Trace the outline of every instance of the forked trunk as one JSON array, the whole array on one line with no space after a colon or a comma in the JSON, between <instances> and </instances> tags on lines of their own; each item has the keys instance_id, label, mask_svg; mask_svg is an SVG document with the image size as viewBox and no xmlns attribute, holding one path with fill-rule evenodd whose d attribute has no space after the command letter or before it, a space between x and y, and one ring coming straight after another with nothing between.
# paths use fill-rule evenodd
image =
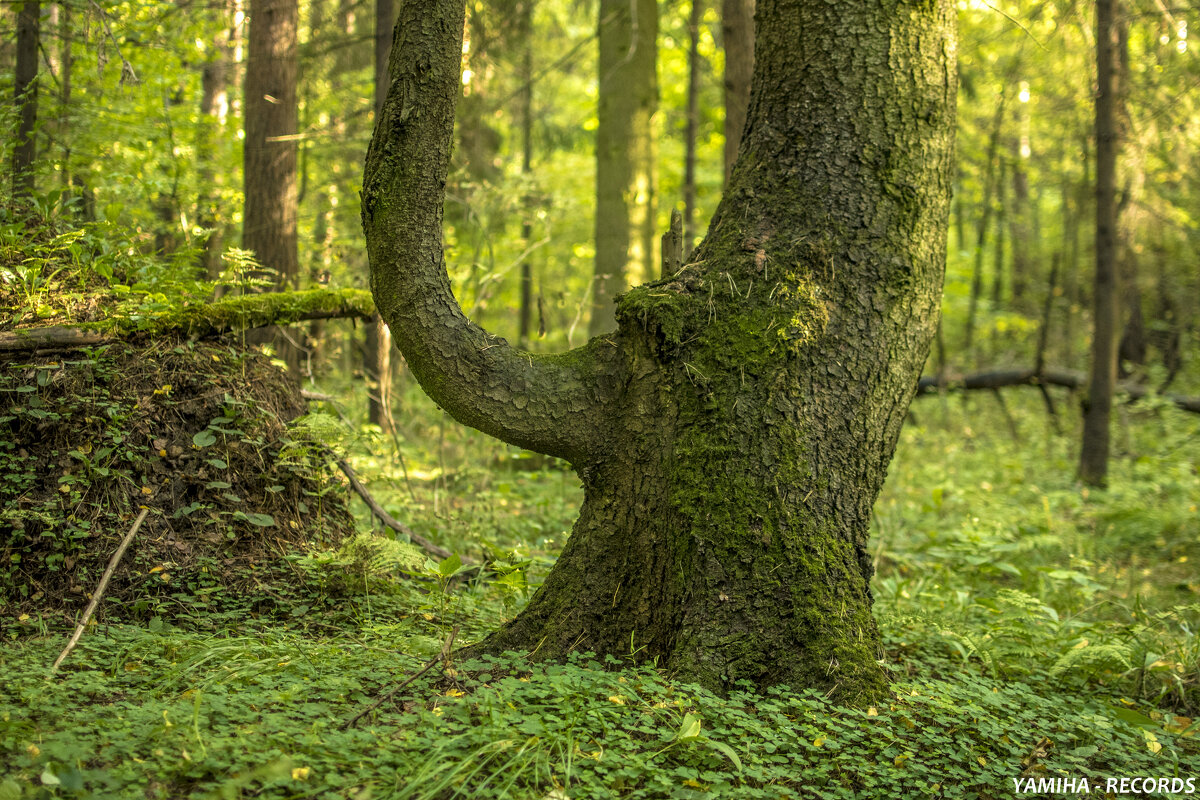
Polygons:
<instances>
[{"instance_id":1,"label":"forked trunk","mask_svg":"<svg viewBox=\"0 0 1200 800\"><path fill-rule=\"evenodd\" d=\"M705 240L678 274L633 290L618 301L617 331L563 356L537 356L516 351L467 322L450 297L438 237L442 172L422 172L403 156L413 147L438 147L438 159L447 159L453 86L435 86L438 76L452 85L458 50L440 40L420 2L407 3L392 64L393 90L368 157L363 206L377 302L421 384L453 415L502 439L570 459L585 483L586 499L573 533L553 570L525 611L470 652L519 650L554 659L578 649L651 661L720 691L743 681L830 689L845 703L875 698L885 687L869 586L868 520L934 332L942 278L950 180L955 82L952 4L857 0L833 3L760 0L755 82L741 154ZM445 33L461 29L461 3L441 2Z\"/></svg>"}]
</instances>

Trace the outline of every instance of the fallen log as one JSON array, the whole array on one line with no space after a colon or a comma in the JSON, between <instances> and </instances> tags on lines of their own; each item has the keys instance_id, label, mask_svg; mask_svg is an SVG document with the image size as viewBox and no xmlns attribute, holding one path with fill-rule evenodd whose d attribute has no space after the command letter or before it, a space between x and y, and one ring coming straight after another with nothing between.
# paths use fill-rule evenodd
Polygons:
<instances>
[{"instance_id":1,"label":"fallen log","mask_svg":"<svg viewBox=\"0 0 1200 800\"><path fill-rule=\"evenodd\" d=\"M276 325L285 325L303 321L340 318L372 319L374 307L370 292L360 289L314 289L295 292L264 293L225 298L216 302L192 305L151 316L135 315L70 326L61 325L27 328L0 332L0 353L69 350L168 334L174 334L193 339L207 338Z\"/></svg>"},{"instance_id":2,"label":"fallen log","mask_svg":"<svg viewBox=\"0 0 1200 800\"><path fill-rule=\"evenodd\" d=\"M1085 387L1087 376L1084 372L1055 368L1046 368L1040 371L1032 368L1004 368L982 371L963 376L945 378L941 383L936 376L922 377L918 384L917 397L944 391L994 390L1011 386L1055 386L1075 390ZM1173 394L1165 394L1161 396L1181 409L1194 413L1200 413L1200 397L1191 397ZM1134 401L1152 394L1151 390L1142 385L1128 382L1122 382L1117 385L1117 391L1125 394Z\"/></svg>"}]
</instances>

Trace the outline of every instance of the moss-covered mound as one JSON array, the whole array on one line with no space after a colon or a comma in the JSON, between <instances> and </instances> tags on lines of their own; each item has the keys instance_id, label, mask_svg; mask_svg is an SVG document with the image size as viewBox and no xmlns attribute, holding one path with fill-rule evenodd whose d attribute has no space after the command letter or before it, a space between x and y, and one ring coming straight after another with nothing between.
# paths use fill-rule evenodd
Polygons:
<instances>
[{"instance_id":1,"label":"moss-covered mound","mask_svg":"<svg viewBox=\"0 0 1200 800\"><path fill-rule=\"evenodd\" d=\"M305 409L296 386L263 356L231 345L162 340L148 347L120 344L53 356L32 356L0 364L0 613L10 621L23 614L74 617L93 591L112 553L143 505L150 512L106 590L102 611L123 615L174 615L229 607L252 612L284 607L301 576L284 556L312 545L334 544L353 529L340 484L328 470L320 446L304 437L305 426L288 427Z\"/></svg>"}]
</instances>

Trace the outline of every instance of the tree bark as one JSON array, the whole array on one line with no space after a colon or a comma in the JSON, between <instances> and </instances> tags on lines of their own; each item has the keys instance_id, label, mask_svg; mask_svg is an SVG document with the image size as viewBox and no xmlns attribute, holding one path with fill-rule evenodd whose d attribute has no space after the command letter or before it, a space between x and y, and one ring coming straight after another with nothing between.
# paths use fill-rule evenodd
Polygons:
<instances>
[{"instance_id":1,"label":"tree bark","mask_svg":"<svg viewBox=\"0 0 1200 800\"><path fill-rule=\"evenodd\" d=\"M1118 7L1118 0L1096 0L1097 91L1095 104L1096 160L1096 204L1095 271L1093 302L1093 331L1091 353L1091 368L1080 458L1079 477L1085 484L1102 487L1106 484L1110 444L1110 421L1117 367L1119 312L1117 300L1116 229L1117 224L1116 163L1119 141L1116 108L1117 32L1114 20Z\"/></svg>"},{"instance_id":2,"label":"tree bark","mask_svg":"<svg viewBox=\"0 0 1200 800\"><path fill-rule=\"evenodd\" d=\"M18 197L29 196L34 190L33 166L36 155L35 129L38 109L38 85L41 3L37 0L24 0L17 13L17 42L14 78L14 104L17 110L18 122L16 138L12 159L13 175L13 194Z\"/></svg>"},{"instance_id":3,"label":"tree bark","mask_svg":"<svg viewBox=\"0 0 1200 800\"><path fill-rule=\"evenodd\" d=\"M532 179L533 133L533 0L525 0L521 9L522 68L521 75L521 137L522 147L521 174L526 183ZM522 238L526 253L521 263L519 308L518 313L518 347L525 349L529 347L532 330L533 289L532 238L532 216L535 211L528 185L522 205L523 209Z\"/></svg>"},{"instance_id":4,"label":"tree bark","mask_svg":"<svg viewBox=\"0 0 1200 800\"><path fill-rule=\"evenodd\" d=\"M755 16L755 0L722 0L722 36L725 60L724 95L725 99L724 148L725 178L728 182L738 152L750 99L751 80L754 70Z\"/></svg>"},{"instance_id":5,"label":"tree bark","mask_svg":"<svg viewBox=\"0 0 1200 800\"><path fill-rule=\"evenodd\" d=\"M205 280L216 280L222 272L221 255L224 249L226 220L222 219L218 186L224 185L224 178L218 174L218 142L222 139L228 112L228 97L229 75L233 55L231 43L233 35L232 4L227 0L218 4L213 12L224 31L214 37L201 73L200 121L197 134L196 157L202 187L195 218L198 226L209 231L201 254L200 273Z\"/></svg>"},{"instance_id":6,"label":"tree bark","mask_svg":"<svg viewBox=\"0 0 1200 800\"><path fill-rule=\"evenodd\" d=\"M297 171L297 70L298 0L251 0L250 11L248 59L244 87L245 104L243 248L253 252L266 271L261 277L269 276L275 290L298 288L299 272L297 226L298 200ZM276 336L276 347L294 373L299 369L299 352L285 340Z\"/></svg>"},{"instance_id":7,"label":"tree bark","mask_svg":"<svg viewBox=\"0 0 1200 800\"><path fill-rule=\"evenodd\" d=\"M421 386L455 418L511 443L568 459L583 479L586 496L574 531L545 583L520 615L469 652L521 650L556 659L577 648L650 661L719 691L746 682L820 688L850 704L878 698L885 689L869 587L871 561L866 544L869 516L935 330L945 253L954 128L954 7L950 2L764 0L760 5L754 90L740 156L704 242L678 274L628 292L619 303L617 331L560 356L529 356L468 322L451 295L441 247L441 211L457 91L463 12L462 0L406 0L391 61L391 90L367 157L362 213L376 300ZM795 42L804 40L808 57L796 59Z\"/></svg>"},{"instance_id":8,"label":"tree bark","mask_svg":"<svg viewBox=\"0 0 1200 800\"><path fill-rule=\"evenodd\" d=\"M1026 166L1029 162L1031 145L1027 104L1019 95L1015 108L1014 119L1016 130L1011 142L1012 185L1013 195L1009 215L1009 229L1012 253L1011 266L1011 291L1013 307L1024 311L1028 305L1028 291L1033 278L1034 261L1031 255L1032 235L1032 219L1029 181ZM1021 90L1027 89L1027 85L1021 85Z\"/></svg>"},{"instance_id":9,"label":"tree bark","mask_svg":"<svg viewBox=\"0 0 1200 800\"><path fill-rule=\"evenodd\" d=\"M982 203L976 229L976 240L974 254L974 263L965 328L965 349L971 356L974 346L974 334L978 304L983 292L985 246L993 208L992 194L997 184L995 176L1006 95L1001 93L993 121L987 150Z\"/></svg>"},{"instance_id":10,"label":"tree bark","mask_svg":"<svg viewBox=\"0 0 1200 800\"><path fill-rule=\"evenodd\" d=\"M365 369L368 385L368 421L385 429L390 423L391 381L391 357L392 343L389 329L377 312L365 328ZM375 0L374 70L374 104L376 121L380 119L388 87L388 57L391 50L395 17L394 0Z\"/></svg>"},{"instance_id":11,"label":"tree bark","mask_svg":"<svg viewBox=\"0 0 1200 800\"><path fill-rule=\"evenodd\" d=\"M592 337L612 330L615 325L613 299L625 289L627 271L633 281L647 280L655 276L655 149L653 119L658 99L656 56L658 13L656 0L601 0L599 12L599 89L596 167L595 259L589 332Z\"/></svg>"},{"instance_id":12,"label":"tree bark","mask_svg":"<svg viewBox=\"0 0 1200 800\"><path fill-rule=\"evenodd\" d=\"M689 79L687 95L684 178L682 190L684 203L683 222L684 257L689 256L695 242L694 220L696 196L696 154L699 123L699 99L700 85L699 52L700 24L704 7L704 0L692 0L688 25L689 42L688 59L688 71ZM667 275L667 265L663 263L661 273Z\"/></svg>"}]
</instances>

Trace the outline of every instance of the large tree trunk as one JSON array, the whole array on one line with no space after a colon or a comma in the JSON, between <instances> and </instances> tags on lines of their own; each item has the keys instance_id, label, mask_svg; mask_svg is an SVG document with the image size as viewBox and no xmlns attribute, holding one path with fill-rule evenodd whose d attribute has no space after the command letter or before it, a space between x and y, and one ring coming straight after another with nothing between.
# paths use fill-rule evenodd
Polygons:
<instances>
[{"instance_id":1,"label":"large tree trunk","mask_svg":"<svg viewBox=\"0 0 1200 800\"><path fill-rule=\"evenodd\" d=\"M14 79L14 101L18 118L17 134L12 158L13 178L13 193L17 196L28 196L33 192L34 184L33 165L36 153L35 131L38 107L38 73L40 38L40 2L36 0L25 0L18 8L16 61Z\"/></svg>"},{"instance_id":2,"label":"large tree trunk","mask_svg":"<svg viewBox=\"0 0 1200 800\"><path fill-rule=\"evenodd\" d=\"M1096 206L1095 273L1093 301L1093 328L1090 378L1085 412L1079 471L1079 478L1090 486L1106 485L1109 452L1111 410L1116 379L1119 315L1117 299L1116 237L1117 215L1116 182L1116 161L1119 144L1116 108L1117 30L1114 20L1118 6L1117 0L1096 0L1097 90L1095 105L1096 157Z\"/></svg>"},{"instance_id":3,"label":"large tree trunk","mask_svg":"<svg viewBox=\"0 0 1200 800\"><path fill-rule=\"evenodd\" d=\"M407 0L391 60L392 87L366 161L363 212L376 299L422 387L458 420L515 444L569 459L585 483L585 501L571 538L546 581L524 612L472 651L525 650L550 659L581 649L652 661L718 690L741 682L819 687L850 703L877 697L885 687L869 587L868 520L937 324L951 179L955 89L953 4L843 0L837 3L763 0L759 7L755 87L739 159L705 240L678 275L632 290L619 302L617 331L561 356L529 356L471 324L454 302L442 258L441 210L452 128L463 13L462 0ZM805 41L806 59L795 58L795 42Z\"/></svg>"},{"instance_id":4,"label":"large tree trunk","mask_svg":"<svg viewBox=\"0 0 1200 800\"><path fill-rule=\"evenodd\" d=\"M592 336L610 331L615 325L613 300L626 287L626 272L635 280L655 276L655 150L653 120L658 98L656 61L658 14L656 0L601 0L599 12L599 87L596 165L595 259L589 332Z\"/></svg>"},{"instance_id":5,"label":"large tree trunk","mask_svg":"<svg viewBox=\"0 0 1200 800\"><path fill-rule=\"evenodd\" d=\"M749 104L751 79L754 71L755 15L755 0L722 0L722 37L725 60L724 95L725 100L724 147L725 179L728 180L737 156Z\"/></svg>"}]
</instances>

